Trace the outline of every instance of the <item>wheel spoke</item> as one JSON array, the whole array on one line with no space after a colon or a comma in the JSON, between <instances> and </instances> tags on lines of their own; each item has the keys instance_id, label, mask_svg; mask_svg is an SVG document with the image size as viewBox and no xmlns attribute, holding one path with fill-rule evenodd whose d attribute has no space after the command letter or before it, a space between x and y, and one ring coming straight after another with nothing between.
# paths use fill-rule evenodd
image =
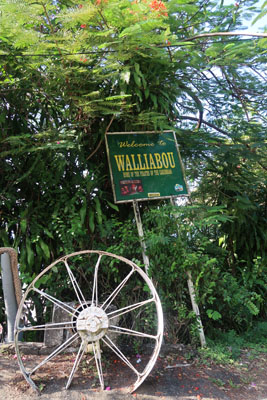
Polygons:
<instances>
[{"instance_id":1,"label":"wheel spoke","mask_svg":"<svg viewBox=\"0 0 267 400\"><path fill-rule=\"evenodd\" d=\"M101 355L100 344L99 340L97 341L92 343L94 355L95 360L98 373L100 384L101 388L104 389L104 381L102 368Z\"/></svg>"},{"instance_id":2,"label":"wheel spoke","mask_svg":"<svg viewBox=\"0 0 267 400\"><path fill-rule=\"evenodd\" d=\"M113 301L120 291L125 285L133 273L134 271L133 267L132 270L130 272L124 279L110 295L102 305L101 308L103 308L103 310L106 310Z\"/></svg>"},{"instance_id":3,"label":"wheel spoke","mask_svg":"<svg viewBox=\"0 0 267 400\"><path fill-rule=\"evenodd\" d=\"M146 300L120 309L107 313L108 318L111 319L115 318L129 312L134 310L135 309L142 307L142 306L152 302L154 302L154 298L152 298L147 300Z\"/></svg>"},{"instance_id":4,"label":"wheel spoke","mask_svg":"<svg viewBox=\"0 0 267 400\"><path fill-rule=\"evenodd\" d=\"M105 383L104 363L102 349L113 354L113 358L119 359L125 365L125 373L131 375L129 384L134 391L140 386L154 366L158 356L163 336L163 316L160 301L153 283L141 268L133 262L123 257L103 251L91 250L85 250L63 256L43 270L33 281L26 290L18 310L15 325L15 344L19 365L25 378L32 388L38 392L38 387L33 380L34 374L38 374L69 351L75 351L74 359L69 369L65 384L67 390L79 373L84 357L87 363L95 362L96 369L100 386L103 390ZM48 333L65 332L60 342L51 348L50 354L46 354L33 364L29 362L23 361L19 340L23 331L26 338L31 332L45 333L47 329ZM148 342L152 349L151 353L139 366L116 340L122 334L127 341L131 340ZM41 278L57 272L57 266L59 262L63 274L65 273L69 290L65 292L65 287L58 287L58 293L38 285ZM56 313L53 319L48 323L33 321L26 314L26 310L31 316L34 309L34 301L37 296L43 307L43 312L50 315L51 309ZM103 261L107 256L109 263L119 262L120 273L110 278L109 292L105 287L105 272L102 267ZM151 314L155 315L155 322L147 330L145 325L135 325L135 321L139 320L142 315ZM131 289L142 290L144 284L148 292L144 297L136 299L135 292L131 293ZM92 257L90 264L92 268L88 272L88 257ZM80 284L81 279L85 280L85 285ZM125 323L132 321L132 326ZM90 278L86 278L90 271ZM66 293L67 298L62 297Z\"/></svg>"},{"instance_id":5,"label":"wheel spoke","mask_svg":"<svg viewBox=\"0 0 267 400\"><path fill-rule=\"evenodd\" d=\"M83 309L86 308L86 301L82 292L77 282L75 277L72 272L68 264L67 260L64 260L64 263L66 267L68 274L71 280L72 285L76 294L78 300Z\"/></svg>"},{"instance_id":6,"label":"wheel spoke","mask_svg":"<svg viewBox=\"0 0 267 400\"><path fill-rule=\"evenodd\" d=\"M121 334L126 334L140 337L154 339L155 341L158 337L158 336L146 334L138 331L133 330L126 328L121 327L113 325L110 325L109 330L109 332Z\"/></svg>"},{"instance_id":7,"label":"wheel spoke","mask_svg":"<svg viewBox=\"0 0 267 400\"><path fill-rule=\"evenodd\" d=\"M68 389L71 384L71 383L73 379L74 374L77 369L82 358L87 344L83 341L81 344L75 360L72 370L68 379L68 381L66 385L66 389Z\"/></svg>"},{"instance_id":8,"label":"wheel spoke","mask_svg":"<svg viewBox=\"0 0 267 400\"><path fill-rule=\"evenodd\" d=\"M134 367L131 363L121 351L107 335L103 338L102 337L103 342L122 360L130 369L132 369L135 374L139 377L142 375L134 368Z\"/></svg>"},{"instance_id":9,"label":"wheel spoke","mask_svg":"<svg viewBox=\"0 0 267 400\"><path fill-rule=\"evenodd\" d=\"M68 321L66 322L54 323L32 326L19 327L17 330L20 331L26 331L43 330L52 329L50 330L61 329L66 329L73 328L75 323L72 321Z\"/></svg>"},{"instance_id":10,"label":"wheel spoke","mask_svg":"<svg viewBox=\"0 0 267 400\"><path fill-rule=\"evenodd\" d=\"M35 371L52 359L61 352L63 351L74 342L79 338L79 337L78 333L76 333L72 336L62 344L49 355L40 363L29 372L29 375L33 374Z\"/></svg>"},{"instance_id":11,"label":"wheel spoke","mask_svg":"<svg viewBox=\"0 0 267 400\"><path fill-rule=\"evenodd\" d=\"M95 268L94 276L93 287L92 302L92 306L98 306L98 271L100 263L100 262L102 255L99 255Z\"/></svg>"},{"instance_id":12,"label":"wheel spoke","mask_svg":"<svg viewBox=\"0 0 267 400\"><path fill-rule=\"evenodd\" d=\"M35 287L31 288L36 292L40 294L42 296L46 298L53 303L62 309L70 315L74 315L76 313L76 309L67 304L62 302L54 297L40 290Z\"/></svg>"}]
</instances>

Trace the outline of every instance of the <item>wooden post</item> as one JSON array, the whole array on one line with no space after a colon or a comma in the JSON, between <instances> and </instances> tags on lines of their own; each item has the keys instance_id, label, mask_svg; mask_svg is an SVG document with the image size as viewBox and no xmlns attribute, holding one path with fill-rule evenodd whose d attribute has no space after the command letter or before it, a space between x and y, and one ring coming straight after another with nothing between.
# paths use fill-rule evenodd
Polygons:
<instances>
[{"instance_id":1,"label":"wooden post","mask_svg":"<svg viewBox=\"0 0 267 400\"><path fill-rule=\"evenodd\" d=\"M192 279L191 273L190 271L186 271L187 277L187 283L189 291L192 307L194 312L195 312L197 319L199 335L201 346L201 347L205 347L206 345L206 341L203 327L201 319L198 305L195 299L195 292L194 285ZM175 206L174 198L171 198L170 201L173 206Z\"/></svg>"},{"instance_id":2,"label":"wooden post","mask_svg":"<svg viewBox=\"0 0 267 400\"><path fill-rule=\"evenodd\" d=\"M191 273L190 271L186 271L187 276L188 278L187 282L191 300L192 307L194 312L195 312L197 318L198 328L201 345L202 348L206 346L206 341L203 327L200 315L198 304L196 303L195 296L195 292L193 283Z\"/></svg>"}]
</instances>

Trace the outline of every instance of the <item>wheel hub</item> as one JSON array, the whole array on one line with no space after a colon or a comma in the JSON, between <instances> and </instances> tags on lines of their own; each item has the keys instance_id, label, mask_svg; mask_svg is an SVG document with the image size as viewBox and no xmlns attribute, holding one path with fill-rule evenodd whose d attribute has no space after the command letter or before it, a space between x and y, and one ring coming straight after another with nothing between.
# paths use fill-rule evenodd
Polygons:
<instances>
[{"instance_id":1,"label":"wheel hub","mask_svg":"<svg viewBox=\"0 0 267 400\"><path fill-rule=\"evenodd\" d=\"M91 342L98 340L103 337L106 333L109 326L109 321L107 316L105 312L99 307L91 306L81 311L78 317L77 316L76 327L77 331L81 337L81 338Z\"/></svg>"}]
</instances>

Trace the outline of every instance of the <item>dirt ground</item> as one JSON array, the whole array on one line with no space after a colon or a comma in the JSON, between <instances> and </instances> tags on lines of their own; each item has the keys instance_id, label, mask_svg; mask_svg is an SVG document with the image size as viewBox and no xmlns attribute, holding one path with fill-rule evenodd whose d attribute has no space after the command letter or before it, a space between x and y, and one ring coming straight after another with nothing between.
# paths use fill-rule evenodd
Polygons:
<instances>
[{"instance_id":1,"label":"dirt ground","mask_svg":"<svg viewBox=\"0 0 267 400\"><path fill-rule=\"evenodd\" d=\"M263 353L253 357L249 351L244 351L236 364L229 366L219 365L209 361L200 361L196 354L188 360L188 348L182 346L163 348L154 368L143 384L133 394L129 394L129 386L134 380L134 376L129 368L121 361L109 354L103 360L103 368L105 383L105 391L100 390L94 365L83 360L75 375L70 389L66 390L64 388L74 360L74 354L65 354L57 357L38 370L33 379L41 391L41 396L38 396L28 384L20 372L13 346L1 345L0 350L0 400L52 399L61 400L79 400L96 399L100 400L123 399L158 399L201 400L267 400L267 386L266 361L267 355ZM30 365L35 365L43 359L45 355L25 354L30 351L25 351L23 358ZM130 360L134 366L138 362L140 369L146 362L147 355L131 355Z\"/></svg>"}]
</instances>

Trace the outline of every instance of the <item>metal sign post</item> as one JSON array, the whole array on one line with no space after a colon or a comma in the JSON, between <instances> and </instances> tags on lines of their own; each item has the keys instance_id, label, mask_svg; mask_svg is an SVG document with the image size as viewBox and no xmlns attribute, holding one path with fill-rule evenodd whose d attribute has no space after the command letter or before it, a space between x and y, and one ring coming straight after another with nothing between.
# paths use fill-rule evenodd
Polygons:
<instances>
[{"instance_id":1,"label":"metal sign post","mask_svg":"<svg viewBox=\"0 0 267 400\"><path fill-rule=\"evenodd\" d=\"M145 267L146 274L148 274L149 268L149 258L146 252L146 244L144 240L144 235L141 217L139 208L138 203L135 199L133 202L133 206L135 217L138 233L141 246L142 250L142 254L143 260Z\"/></svg>"}]
</instances>

